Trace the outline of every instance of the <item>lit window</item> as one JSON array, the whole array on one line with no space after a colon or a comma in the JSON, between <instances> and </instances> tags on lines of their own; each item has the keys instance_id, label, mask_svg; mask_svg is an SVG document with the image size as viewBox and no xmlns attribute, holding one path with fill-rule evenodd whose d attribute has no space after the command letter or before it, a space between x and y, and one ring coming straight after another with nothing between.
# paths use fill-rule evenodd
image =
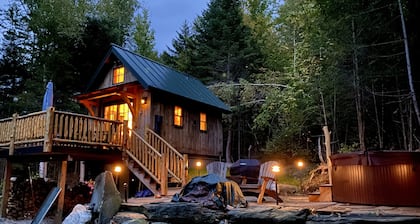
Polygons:
<instances>
[{"instance_id":1,"label":"lit window","mask_svg":"<svg viewBox=\"0 0 420 224\"><path fill-rule=\"evenodd\" d=\"M124 82L124 67L116 67L118 68L114 68L113 73L113 84L116 84Z\"/></svg>"},{"instance_id":2,"label":"lit window","mask_svg":"<svg viewBox=\"0 0 420 224\"><path fill-rule=\"evenodd\" d=\"M207 131L207 124L206 113L200 113L200 131Z\"/></svg>"},{"instance_id":3,"label":"lit window","mask_svg":"<svg viewBox=\"0 0 420 224\"><path fill-rule=\"evenodd\" d=\"M127 120L128 122L128 128L130 129L132 128L133 118L130 110L127 104L117 104L119 105L114 105L106 106L105 109L104 114L104 118L110 120L117 120L122 121Z\"/></svg>"},{"instance_id":4,"label":"lit window","mask_svg":"<svg viewBox=\"0 0 420 224\"><path fill-rule=\"evenodd\" d=\"M178 106L175 106L174 111L174 125L180 127L182 127L183 123L183 121L182 108Z\"/></svg>"}]
</instances>

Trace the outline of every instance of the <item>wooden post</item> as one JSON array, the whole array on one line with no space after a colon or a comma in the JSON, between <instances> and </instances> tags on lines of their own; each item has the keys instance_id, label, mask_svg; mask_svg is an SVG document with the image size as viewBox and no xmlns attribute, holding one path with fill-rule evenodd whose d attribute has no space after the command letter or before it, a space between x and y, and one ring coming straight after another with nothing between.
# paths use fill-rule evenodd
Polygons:
<instances>
[{"instance_id":1,"label":"wooden post","mask_svg":"<svg viewBox=\"0 0 420 224\"><path fill-rule=\"evenodd\" d=\"M60 195L59 193L58 200L57 209L55 219L55 223L62 223L62 218L64 205L65 193L66 176L67 172L67 160L63 160L61 163L61 167L58 179L58 186L61 190Z\"/></svg>"},{"instance_id":2,"label":"wooden post","mask_svg":"<svg viewBox=\"0 0 420 224\"><path fill-rule=\"evenodd\" d=\"M7 214L6 214L8 203L10 187L10 180L12 168L12 164L10 160L8 158L6 161L6 167L5 165L3 184L2 192L1 211L1 217L6 217Z\"/></svg>"},{"instance_id":3,"label":"wooden post","mask_svg":"<svg viewBox=\"0 0 420 224\"><path fill-rule=\"evenodd\" d=\"M168 191L168 167L169 169L168 157L164 152L162 155L162 160L161 158L162 163L162 167L163 167L161 171L161 195L167 195Z\"/></svg>"},{"instance_id":4,"label":"wooden post","mask_svg":"<svg viewBox=\"0 0 420 224\"><path fill-rule=\"evenodd\" d=\"M331 157L331 143L330 134L328 128L328 126L324 126L323 129L324 134L325 138L326 155L328 171L329 180L329 184L332 184L332 165L330 157Z\"/></svg>"},{"instance_id":5,"label":"wooden post","mask_svg":"<svg viewBox=\"0 0 420 224\"><path fill-rule=\"evenodd\" d=\"M17 123L17 119L18 115L16 112L14 115L13 113L12 124L12 132L10 138L9 155L13 155L14 153L15 146L14 144L16 135Z\"/></svg>"},{"instance_id":6,"label":"wooden post","mask_svg":"<svg viewBox=\"0 0 420 224\"><path fill-rule=\"evenodd\" d=\"M54 107L49 107L47 110L46 114L45 125L44 144L43 152L51 152L52 150L52 140L53 136L54 114Z\"/></svg>"},{"instance_id":7,"label":"wooden post","mask_svg":"<svg viewBox=\"0 0 420 224\"><path fill-rule=\"evenodd\" d=\"M188 174L189 176L188 172L189 164L188 158L188 154L183 154L184 161L183 168L182 182L182 186L185 186L187 184L188 180Z\"/></svg>"},{"instance_id":8,"label":"wooden post","mask_svg":"<svg viewBox=\"0 0 420 224\"><path fill-rule=\"evenodd\" d=\"M122 151L125 151L128 145L128 134L129 136L128 122L129 121L125 120L123 122L123 136L122 147Z\"/></svg>"}]
</instances>

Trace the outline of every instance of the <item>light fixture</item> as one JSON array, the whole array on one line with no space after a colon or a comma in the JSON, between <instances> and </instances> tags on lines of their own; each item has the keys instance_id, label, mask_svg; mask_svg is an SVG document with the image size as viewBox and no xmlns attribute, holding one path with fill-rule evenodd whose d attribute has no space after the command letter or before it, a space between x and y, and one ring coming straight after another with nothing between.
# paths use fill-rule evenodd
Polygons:
<instances>
[{"instance_id":1,"label":"light fixture","mask_svg":"<svg viewBox=\"0 0 420 224\"><path fill-rule=\"evenodd\" d=\"M304 164L304 162L300 160L299 161L298 160L296 164L298 168L303 168Z\"/></svg>"},{"instance_id":2,"label":"light fixture","mask_svg":"<svg viewBox=\"0 0 420 224\"><path fill-rule=\"evenodd\" d=\"M122 170L121 166L115 166L114 170L116 173L120 173Z\"/></svg>"},{"instance_id":3,"label":"light fixture","mask_svg":"<svg viewBox=\"0 0 420 224\"><path fill-rule=\"evenodd\" d=\"M276 165L275 164L272 168L272 170L275 174L276 173L280 172L280 166Z\"/></svg>"},{"instance_id":4,"label":"light fixture","mask_svg":"<svg viewBox=\"0 0 420 224\"><path fill-rule=\"evenodd\" d=\"M141 100L141 104L143 105L147 104L147 97L142 97Z\"/></svg>"}]
</instances>

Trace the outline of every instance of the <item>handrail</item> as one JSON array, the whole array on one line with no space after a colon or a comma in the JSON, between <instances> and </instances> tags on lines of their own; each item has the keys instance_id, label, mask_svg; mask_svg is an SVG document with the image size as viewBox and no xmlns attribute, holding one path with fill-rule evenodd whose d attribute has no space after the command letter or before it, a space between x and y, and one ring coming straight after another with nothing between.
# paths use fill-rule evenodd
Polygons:
<instances>
[{"instance_id":1,"label":"handrail","mask_svg":"<svg viewBox=\"0 0 420 224\"><path fill-rule=\"evenodd\" d=\"M147 140L151 146L158 150L162 154L166 154L168 166L169 170L168 171L177 181L182 183L183 185L186 184L186 168L187 164L186 157L180 153L171 145L156 133L151 130L152 129L147 129Z\"/></svg>"},{"instance_id":2,"label":"handrail","mask_svg":"<svg viewBox=\"0 0 420 224\"><path fill-rule=\"evenodd\" d=\"M11 118L0 119L0 147L9 147L9 155L13 155L15 149L17 150L21 147L25 147L44 146L45 153L51 150L45 146L48 146L64 144L68 146L75 145L83 145L118 148L122 149L123 143L123 122L110 120L91 116L60 111L56 111L51 107L49 109L21 116L16 114Z\"/></svg>"},{"instance_id":3,"label":"handrail","mask_svg":"<svg viewBox=\"0 0 420 224\"><path fill-rule=\"evenodd\" d=\"M142 169L158 183L163 184L162 181L162 169L164 169L162 158L162 154L159 152L139 135L136 131L131 130L132 135L128 140L126 151L127 155L129 155L138 165L142 167Z\"/></svg>"}]
</instances>

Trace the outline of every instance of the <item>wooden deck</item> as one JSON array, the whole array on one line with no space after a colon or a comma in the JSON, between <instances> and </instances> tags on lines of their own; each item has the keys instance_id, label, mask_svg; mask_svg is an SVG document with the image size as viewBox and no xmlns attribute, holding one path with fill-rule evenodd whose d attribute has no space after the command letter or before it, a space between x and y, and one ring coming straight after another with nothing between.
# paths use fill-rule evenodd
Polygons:
<instances>
[{"instance_id":1,"label":"wooden deck","mask_svg":"<svg viewBox=\"0 0 420 224\"><path fill-rule=\"evenodd\" d=\"M124 136L128 136L124 132L124 122L108 120L96 117L59 111L55 111L53 107L47 110L22 116L15 114L12 118L8 118L0 120L0 147L3 155L7 153L9 156L30 153L27 149L33 148L35 152L39 152L41 147L42 152L54 152L54 149L67 148L90 149L94 148L99 149L115 149L122 150L124 146Z\"/></svg>"},{"instance_id":2,"label":"wooden deck","mask_svg":"<svg viewBox=\"0 0 420 224\"><path fill-rule=\"evenodd\" d=\"M132 173L139 169L154 180L157 184L162 185L164 193L168 177L182 184L186 184L188 156L180 153L161 137L149 129L146 130L146 136L141 136L133 130L129 129L126 121L123 122L67 112L57 111L52 107L47 110L20 116L16 114L11 118L0 119L0 157L16 161L20 159L31 159L40 161L54 156L59 160L68 155L77 160L86 160L90 159L103 160L111 159L118 160L123 160L127 163L134 164Z\"/></svg>"}]
</instances>

